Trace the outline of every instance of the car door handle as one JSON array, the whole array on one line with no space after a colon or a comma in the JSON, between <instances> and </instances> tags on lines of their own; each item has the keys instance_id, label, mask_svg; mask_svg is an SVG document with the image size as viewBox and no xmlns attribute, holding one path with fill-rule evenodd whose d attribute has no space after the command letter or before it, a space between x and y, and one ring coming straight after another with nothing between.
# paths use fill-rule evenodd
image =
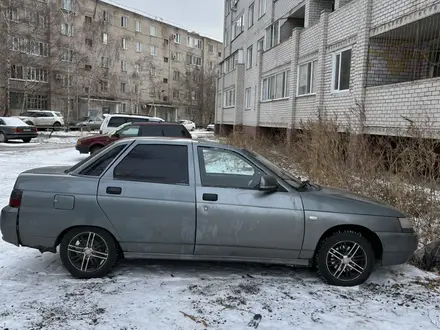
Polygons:
<instances>
[{"instance_id":1,"label":"car door handle","mask_svg":"<svg viewBox=\"0 0 440 330\"><path fill-rule=\"evenodd\" d=\"M107 187L106 189L106 193L109 194L117 195L121 194L122 190L122 188L120 187Z\"/></svg>"},{"instance_id":2,"label":"car door handle","mask_svg":"<svg viewBox=\"0 0 440 330\"><path fill-rule=\"evenodd\" d=\"M202 200L209 201L217 201L218 199L218 195L216 194L204 193L202 197L204 199Z\"/></svg>"}]
</instances>

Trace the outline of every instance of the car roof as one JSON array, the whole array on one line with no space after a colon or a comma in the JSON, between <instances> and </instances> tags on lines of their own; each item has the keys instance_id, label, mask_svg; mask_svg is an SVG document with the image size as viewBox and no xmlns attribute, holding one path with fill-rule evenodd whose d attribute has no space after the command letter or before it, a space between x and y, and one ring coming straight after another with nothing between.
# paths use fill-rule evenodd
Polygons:
<instances>
[{"instance_id":1,"label":"car roof","mask_svg":"<svg viewBox=\"0 0 440 330\"><path fill-rule=\"evenodd\" d=\"M150 122L133 122L132 125L146 126L149 125L162 125L179 126L183 126L179 123L171 122L158 122L152 121Z\"/></svg>"},{"instance_id":2,"label":"car roof","mask_svg":"<svg viewBox=\"0 0 440 330\"><path fill-rule=\"evenodd\" d=\"M140 115L135 115L119 114L109 114L108 117L114 117L118 116L116 117L131 118L155 118L160 119L157 117L146 116Z\"/></svg>"},{"instance_id":3,"label":"car roof","mask_svg":"<svg viewBox=\"0 0 440 330\"><path fill-rule=\"evenodd\" d=\"M159 143L163 142L164 144L172 142L182 142L194 144L202 146L210 147L215 148L222 148L231 150L241 152L242 148L237 148L230 145L201 139L199 140L193 140L185 138L177 137L151 137L140 136L136 137L128 137L114 142L115 144L119 143L123 143L123 141L144 141L159 142Z\"/></svg>"}]
</instances>

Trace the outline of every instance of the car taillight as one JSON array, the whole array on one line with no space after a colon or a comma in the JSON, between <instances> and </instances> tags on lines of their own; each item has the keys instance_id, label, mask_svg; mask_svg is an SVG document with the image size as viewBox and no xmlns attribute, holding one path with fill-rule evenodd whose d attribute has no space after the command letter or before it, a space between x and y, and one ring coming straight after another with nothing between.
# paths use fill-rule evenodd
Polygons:
<instances>
[{"instance_id":1,"label":"car taillight","mask_svg":"<svg viewBox=\"0 0 440 330\"><path fill-rule=\"evenodd\" d=\"M9 201L9 206L15 208L19 208L21 205L22 195L23 191L18 189L14 189L11 193Z\"/></svg>"},{"instance_id":2,"label":"car taillight","mask_svg":"<svg viewBox=\"0 0 440 330\"><path fill-rule=\"evenodd\" d=\"M22 132L24 131L20 128L14 128L13 131L16 132Z\"/></svg>"},{"instance_id":3,"label":"car taillight","mask_svg":"<svg viewBox=\"0 0 440 330\"><path fill-rule=\"evenodd\" d=\"M33 126L32 131L37 132L37 127L34 127Z\"/></svg>"}]
</instances>

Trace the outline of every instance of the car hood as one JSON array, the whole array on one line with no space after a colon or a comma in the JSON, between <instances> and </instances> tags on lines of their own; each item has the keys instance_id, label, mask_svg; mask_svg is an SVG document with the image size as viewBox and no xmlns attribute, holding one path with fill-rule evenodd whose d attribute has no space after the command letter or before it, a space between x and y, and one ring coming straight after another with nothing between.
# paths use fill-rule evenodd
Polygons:
<instances>
[{"instance_id":1,"label":"car hood","mask_svg":"<svg viewBox=\"0 0 440 330\"><path fill-rule=\"evenodd\" d=\"M32 168L34 169L27 170L21 173L34 174L63 174L66 172L64 171L68 169L72 166L45 166L47 167Z\"/></svg>"},{"instance_id":2,"label":"car hood","mask_svg":"<svg viewBox=\"0 0 440 330\"><path fill-rule=\"evenodd\" d=\"M344 190L327 187L323 187L319 190L312 190L301 193L304 209L310 211L328 212L337 213L354 214L378 216L396 217L401 218L406 217L403 213L385 203L380 202L374 199L350 192Z\"/></svg>"},{"instance_id":3,"label":"car hood","mask_svg":"<svg viewBox=\"0 0 440 330\"><path fill-rule=\"evenodd\" d=\"M87 137L84 137L77 140L81 143L91 143L97 141L110 141L110 136L102 134L103 135L95 135Z\"/></svg>"}]
</instances>

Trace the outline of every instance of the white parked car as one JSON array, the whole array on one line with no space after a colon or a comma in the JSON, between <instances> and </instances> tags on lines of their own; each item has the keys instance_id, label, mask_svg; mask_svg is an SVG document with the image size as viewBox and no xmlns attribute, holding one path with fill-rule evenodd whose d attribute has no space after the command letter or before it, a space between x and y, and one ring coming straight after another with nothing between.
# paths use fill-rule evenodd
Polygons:
<instances>
[{"instance_id":1,"label":"white parked car","mask_svg":"<svg viewBox=\"0 0 440 330\"><path fill-rule=\"evenodd\" d=\"M207 131L214 131L215 129L215 124L209 124L206 128Z\"/></svg>"},{"instance_id":2,"label":"white parked car","mask_svg":"<svg viewBox=\"0 0 440 330\"><path fill-rule=\"evenodd\" d=\"M187 120L179 120L179 123L184 126L185 126L185 128L189 131L193 131L196 127L195 123L193 121Z\"/></svg>"},{"instance_id":3,"label":"white parked car","mask_svg":"<svg viewBox=\"0 0 440 330\"><path fill-rule=\"evenodd\" d=\"M37 127L46 128L51 128L58 129L65 125L63 116L60 111L40 110L28 110L22 113L17 117L29 125L33 125Z\"/></svg>"},{"instance_id":4,"label":"white parked car","mask_svg":"<svg viewBox=\"0 0 440 330\"><path fill-rule=\"evenodd\" d=\"M113 114L109 114L105 116L105 117L101 125L100 130L100 134L106 134L111 131L115 129L128 122L133 122L131 123L140 122L147 122L151 121L158 122L164 122L163 118L135 115Z\"/></svg>"}]
</instances>

